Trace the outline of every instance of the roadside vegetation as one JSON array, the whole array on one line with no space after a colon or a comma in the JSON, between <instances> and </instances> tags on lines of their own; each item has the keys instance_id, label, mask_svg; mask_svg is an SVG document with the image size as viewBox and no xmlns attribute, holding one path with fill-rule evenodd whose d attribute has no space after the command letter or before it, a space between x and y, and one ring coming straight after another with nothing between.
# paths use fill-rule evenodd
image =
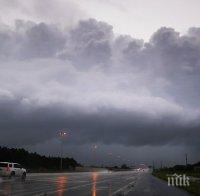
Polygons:
<instances>
[{"instance_id":1,"label":"roadside vegetation","mask_svg":"<svg viewBox=\"0 0 200 196\"><path fill-rule=\"evenodd\" d=\"M29 170L28 171L30 172L55 172L60 170L60 157L43 156L36 153L31 153L23 149L16 149L12 148L10 149L6 147L0 147L0 162L14 162L19 163ZM77 161L72 158L68 158L66 157L64 158L63 159L63 170L69 170L73 171L75 168L76 167L81 165L77 163Z\"/></svg>"},{"instance_id":2,"label":"roadside vegetation","mask_svg":"<svg viewBox=\"0 0 200 196\"><path fill-rule=\"evenodd\" d=\"M183 166L185 165L177 165L173 167L167 168L167 167L160 169L154 169L152 174L157 177L166 181L168 180L168 175L177 174L182 175L184 174L190 178L190 185L188 186L178 186L178 187L183 189L187 191L193 195L198 196L200 196L200 162L197 163L192 165Z\"/></svg>"}]
</instances>

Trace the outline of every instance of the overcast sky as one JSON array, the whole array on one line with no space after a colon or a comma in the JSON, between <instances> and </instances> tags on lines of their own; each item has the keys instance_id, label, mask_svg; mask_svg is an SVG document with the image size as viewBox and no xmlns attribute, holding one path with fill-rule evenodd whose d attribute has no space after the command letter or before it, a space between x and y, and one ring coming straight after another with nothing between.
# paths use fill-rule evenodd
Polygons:
<instances>
[{"instance_id":1,"label":"overcast sky","mask_svg":"<svg viewBox=\"0 0 200 196\"><path fill-rule=\"evenodd\" d=\"M64 151L66 156L72 156L80 162L88 164L94 163L113 164L125 162L130 163L143 163L151 164L154 159L158 165L161 160L167 164L177 164L184 163L184 156L187 152L191 163L199 160L200 141L200 86L200 14L198 10L200 3L196 0L176 0L172 1L156 0L128 0L124 1L112 0L88 0L84 2L80 0L69 1L59 0L29 0L0 0L0 144L5 146L22 147L45 154L58 155L60 145L58 135L58 130L63 129L68 132L68 136L64 140ZM95 152L91 146L99 145Z\"/></svg>"}]
</instances>

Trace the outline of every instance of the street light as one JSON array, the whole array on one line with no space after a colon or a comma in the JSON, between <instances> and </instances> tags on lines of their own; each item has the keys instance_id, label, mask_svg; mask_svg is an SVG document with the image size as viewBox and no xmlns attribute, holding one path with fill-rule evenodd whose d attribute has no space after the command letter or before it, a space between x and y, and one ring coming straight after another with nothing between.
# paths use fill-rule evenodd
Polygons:
<instances>
[{"instance_id":1,"label":"street light","mask_svg":"<svg viewBox=\"0 0 200 196\"><path fill-rule=\"evenodd\" d=\"M59 130L59 135L61 143L61 147L60 151L61 149L60 156L61 156L60 159L60 169L62 172L63 166L63 162L62 164L63 160L62 161L63 157L63 138L68 134L66 132L61 130L60 132Z\"/></svg>"},{"instance_id":2,"label":"street light","mask_svg":"<svg viewBox=\"0 0 200 196\"><path fill-rule=\"evenodd\" d=\"M92 147L96 150L98 147L99 146L95 145Z\"/></svg>"},{"instance_id":3,"label":"street light","mask_svg":"<svg viewBox=\"0 0 200 196\"><path fill-rule=\"evenodd\" d=\"M96 145L95 143L93 146L92 144L92 148L94 159L94 164L96 164L97 160L97 156L96 155L98 147L97 143Z\"/></svg>"}]
</instances>

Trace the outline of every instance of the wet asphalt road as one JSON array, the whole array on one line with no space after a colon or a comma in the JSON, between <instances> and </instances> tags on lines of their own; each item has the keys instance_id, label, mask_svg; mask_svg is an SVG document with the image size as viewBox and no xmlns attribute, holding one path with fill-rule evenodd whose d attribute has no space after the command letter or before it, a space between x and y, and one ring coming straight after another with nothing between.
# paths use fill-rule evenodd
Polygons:
<instances>
[{"instance_id":1,"label":"wet asphalt road","mask_svg":"<svg viewBox=\"0 0 200 196\"><path fill-rule=\"evenodd\" d=\"M64 196L124 196L122 195L131 196L184 196L188 196L188 194L176 188L167 186L167 183L154 177L147 173L128 172L103 172L79 173L57 174L31 174L27 176L27 180L24 182L17 178L12 180L4 179L0 181L0 196L30 196L34 195L41 196L47 195Z\"/></svg>"}]
</instances>

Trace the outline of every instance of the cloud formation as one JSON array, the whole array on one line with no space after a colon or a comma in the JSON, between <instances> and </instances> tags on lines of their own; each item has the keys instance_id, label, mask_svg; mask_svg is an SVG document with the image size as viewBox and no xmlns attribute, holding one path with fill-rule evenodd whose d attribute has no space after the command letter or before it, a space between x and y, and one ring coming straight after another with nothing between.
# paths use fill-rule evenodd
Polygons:
<instances>
[{"instance_id":1,"label":"cloud formation","mask_svg":"<svg viewBox=\"0 0 200 196\"><path fill-rule=\"evenodd\" d=\"M112 26L94 19L81 21L71 29L65 30L55 25L44 23L37 23L29 21L17 20L14 28L1 24L0 29L0 60L1 64L0 81L0 114L1 118L0 129L0 143L6 145L32 145L56 138L57 130L63 128L71 130L70 143L82 145L92 143L101 143L107 145L119 144L126 146L149 146L176 145L191 146L199 149L200 107L199 101L200 97L199 85L200 79L200 28L191 27L186 35L181 35L172 28L162 27L153 34L149 42L145 42L127 35L115 35L112 30Z\"/></svg>"},{"instance_id":2,"label":"cloud formation","mask_svg":"<svg viewBox=\"0 0 200 196\"><path fill-rule=\"evenodd\" d=\"M80 21L78 26L70 31L67 41L65 50L59 55L60 57L69 59L75 64L82 66L87 66L85 67L108 63L111 57L111 43L113 36L112 26L107 24L103 22L99 22L94 19L90 19L86 21Z\"/></svg>"}]
</instances>

